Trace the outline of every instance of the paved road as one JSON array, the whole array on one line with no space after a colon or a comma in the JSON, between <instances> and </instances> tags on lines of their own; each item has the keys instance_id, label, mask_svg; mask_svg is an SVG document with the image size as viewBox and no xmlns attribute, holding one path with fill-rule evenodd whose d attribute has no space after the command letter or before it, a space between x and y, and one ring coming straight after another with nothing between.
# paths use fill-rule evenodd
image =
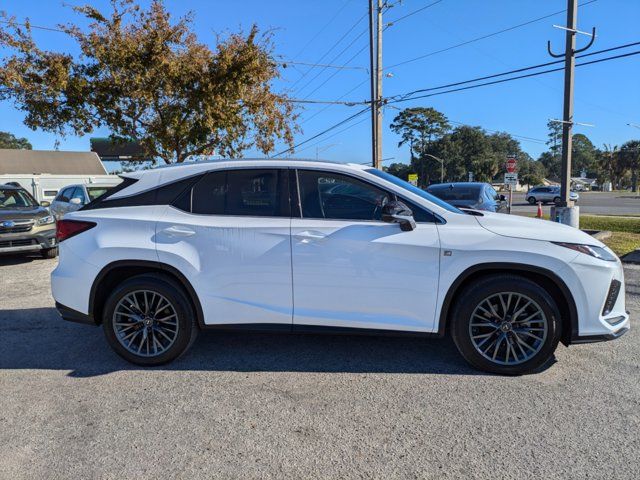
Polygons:
<instances>
[{"instance_id":1,"label":"paved road","mask_svg":"<svg viewBox=\"0 0 640 480\"><path fill-rule=\"evenodd\" d=\"M579 203L581 214L618 215L640 215L640 196L635 196L631 193L607 192L581 192ZM537 206L531 206L526 202L524 193L516 193L514 196L513 213L519 213L530 212L535 214L537 210ZM550 209L549 205L543 207L545 213L548 214Z\"/></svg>"},{"instance_id":2,"label":"paved road","mask_svg":"<svg viewBox=\"0 0 640 480\"><path fill-rule=\"evenodd\" d=\"M59 321L48 292L48 276L56 260L0 259L0 477L7 479L59 478L447 478L640 478L640 327L616 342L557 349L557 362L541 374L512 378L478 374L463 363L450 341L363 337L203 334L189 355L169 367L142 370L128 365L109 350L99 329ZM636 320L640 312L640 266L627 268L628 306Z\"/></svg>"}]
</instances>

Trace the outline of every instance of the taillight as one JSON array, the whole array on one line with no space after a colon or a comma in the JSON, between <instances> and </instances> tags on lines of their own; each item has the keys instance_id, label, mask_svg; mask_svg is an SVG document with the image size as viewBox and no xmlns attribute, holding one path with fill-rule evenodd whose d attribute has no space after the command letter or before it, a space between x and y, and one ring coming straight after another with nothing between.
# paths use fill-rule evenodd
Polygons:
<instances>
[{"instance_id":1,"label":"taillight","mask_svg":"<svg viewBox=\"0 0 640 480\"><path fill-rule=\"evenodd\" d=\"M92 228L97 224L94 222L74 220L58 220L57 224L56 233L56 238L59 243L67 239L79 234Z\"/></svg>"}]
</instances>

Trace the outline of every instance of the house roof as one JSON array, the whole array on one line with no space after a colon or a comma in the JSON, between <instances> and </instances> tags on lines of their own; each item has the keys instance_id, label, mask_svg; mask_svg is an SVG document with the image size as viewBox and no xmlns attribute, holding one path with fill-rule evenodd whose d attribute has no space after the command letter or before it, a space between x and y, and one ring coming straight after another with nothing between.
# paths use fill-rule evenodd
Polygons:
<instances>
[{"instance_id":1,"label":"house roof","mask_svg":"<svg viewBox=\"0 0 640 480\"><path fill-rule=\"evenodd\" d=\"M75 175L103 175L108 173L96 153L92 152L53 151L47 150L34 150L0 149L0 174L13 174L17 175L44 174Z\"/></svg>"}]
</instances>

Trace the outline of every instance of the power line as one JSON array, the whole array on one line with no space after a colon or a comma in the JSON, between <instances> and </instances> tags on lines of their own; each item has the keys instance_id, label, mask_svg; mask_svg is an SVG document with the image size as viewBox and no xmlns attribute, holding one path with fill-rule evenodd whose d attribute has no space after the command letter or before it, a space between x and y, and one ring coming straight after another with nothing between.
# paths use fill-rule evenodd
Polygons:
<instances>
[{"instance_id":1,"label":"power line","mask_svg":"<svg viewBox=\"0 0 640 480\"><path fill-rule=\"evenodd\" d=\"M495 74L478 77L468 80L456 82L428 88L419 89L400 95L395 95L388 98L395 100L401 99L414 94L458 86L499 77L536 69L552 65L558 64L563 62L563 60L557 60L511 70ZM589 53L576 56L576 58L582 58L618 50L634 46L640 45L640 41L637 41ZM554 72L558 70L550 70Z\"/></svg>"},{"instance_id":2,"label":"power line","mask_svg":"<svg viewBox=\"0 0 640 480\"><path fill-rule=\"evenodd\" d=\"M563 70L564 66L539 72L487 82L481 84L468 86L424 95L390 101L388 104L393 104L450 93L476 88L484 86L502 83L523 78L527 78L558 71ZM316 139L354 119L365 112L370 111L367 107L346 118L309 138L293 146L274 155L274 157L280 156ZM589 65L617 59L638 55L640 54L640 50L632 52L603 58L577 64L576 67ZM534 141L539 140L529 137L517 136L519 137Z\"/></svg>"},{"instance_id":3,"label":"power line","mask_svg":"<svg viewBox=\"0 0 640 480\"><path fill-rule=\"evenodd\" d=\"M301 146L339 127L355 118L364 113L369 111L369 106L363 109L320 132L314 135L308 139L301 142L274 155L276 157L292 151Z\"/></svg>"},{"instance_id":4,"label":"power line","mask_svg":"<svg viewBox=\"0 0 640 480\"><path fill-rule=\"evenodd\" d=\"M350 2L350 0L346 0L343 4L323 27L303 46L297 54L292 57L297 59L306 49L320 35L339 15L347 6Z\"/></svg>"},{"instance_id":5,"label":"power line","mask_svg":"<svg viewBox=\"0 0 640 480\"><path fill-rule=\"evenodd\" d=\"M340 96L337 100L341 100L345 97L353 92L363 85L369 82L369 78L364 80L351 89ZM333 105L329 104L324 107L309 117L304 119L299 125L306 123L325 111Z\"/></svg>"},{"instance_id":6,"label":"power line","mask_svg":"<svg viewBox=\"0 0 640 480\"><path fill-rule=\"evenodd\" d=\"M434 93L406 98L405 97L387 102L390 104L400 103L408 101L440 95L460 91L468 90L485 86L498 84L520 79L527 78L564 70L564 67L555 68L504 79L457 88ZM576 67L589 65L599 63L606 61L628 57L640 54L640 50L637 51L604 58L576 64Z\"/></svg>"},{"instance_id":7,"label":"power line","mask_svg":"<svg viewBox=\"0 0 640 480\"><path fill-rule=\"evenodd\" d=\"M341 43L358 25L358 24L368 15L364 14L359 17L345 33L320 57L316 63L320 63ZM298 78L291 86L292 89L314 68L311 68ZM333 63L333 60L327 63Z\"/></svg>"},{"instance_id":8,"label":"power line","mask_svg":"<svg viewBox=\"0 0 640 480\"><path fill-rule=\"evenodd\" d=\"M566 9L559 11L510 27L488 34L478 37L447 47L421 55L417 57L400 62L386 67L385 70L397 67L423 59L427 57L448 51L479 41L517 29L557 15L566 12ZM590 0L581 6L585 6L597 1L598 0Z\"/></svg>"},{"instance_id":9,"label":"power line","mask_svg":"<svg viewBox=\"0 0 640 480\"><path fill-rule=\"evenodd\" d=\"M321 100L294 99L289 99L289 101L293 103L312 104L321 104L336 105L334 104L349 106L361 105L370 104L370 101L338 101L341 99L331 101Z\"/></svg>"},{"instance_id":10,"label":"power line","mask_svg":"<svg viewBox=\"0 0 640 480\"><path fill-rule=\"evenodd\" d=\"M0 23L5 24L22 26L27 28L36 29L55 32L62 33L67 33L67 32L61 29L51 27L47 27L35 25L28 23L23 23L11 21L4 20L0 20Z\"/></svg>"},{"instance_id":11,"label":"power line","mask_svg":"<svg viewBox=\"0 0 640 480\"><path fill-rule=\"evenodd\" d=\"M317 145L321 144L334 137L370 119L365 117L358 121L326 137L321 140L310 145L298 151L295 153L299 153L307 150ZM368 165L371 162L367 162Z\"/></svg>"},{"instance_id":12,"label":"power line","mask_svg":"<svg viewBox=\"0 0 640 480\"><path fill-rule=\"evenodd\" d=\"M356 70L363 70L367 71L368 69L366 67L356 66L333 65L329 64L325 64L302 62L291 61L285 60L281 60L283 61L276 62L286 68L289 65L298 65L314 67L322 67L340 69L347 70L345 69Z\"/></svg>"},{"instance_id":13,"label":"power line","mask_svg":"<svg viewBox=\"0 0 640 480\"><path fill-rule=\"evenodd\" d=\"M438 0L434 2L418 9L413 11L390 22L386 25L393 25L403 20L423 11L442 2L444 0Z\"/></svg>"}]
</instances>

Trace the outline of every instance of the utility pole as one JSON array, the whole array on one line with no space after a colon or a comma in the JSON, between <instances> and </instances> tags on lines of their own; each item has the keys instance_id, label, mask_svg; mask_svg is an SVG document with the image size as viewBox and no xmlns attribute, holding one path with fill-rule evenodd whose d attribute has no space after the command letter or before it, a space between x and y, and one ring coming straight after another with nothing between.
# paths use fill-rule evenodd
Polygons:
<instances>
[{"instance_id":1,"label":"utility pole","mask_svg":"<svg viewBox=\"0 0 640 480\"><path fill-rule=\"evenodd\" d=\"M590 41L588 45L580 50L576 50L576 33L584 33L577 30L577 19L578 7L577 0L567 0L567 18L566 27L558 27L566 31L565 54L553 54L549 41L547 46L549 54L555 58L565 57L564 79L564 100L562 125L563 129L562 144L561 189L561 200L552 213L552 219L568 225L579 227L579 210L570 199L571 177L572 145L573 110L574 88L575 54L587 50L593 43L595 39L595 28L593 28Z\"/></svg>"},{"instance_id":2,"label":"utility pole","mask_svg":"<svg viewBox=\"0 0 640 480\"><path fill-rule=\"evenodd\" d=\"M376 162L375 166L378 170L382 168L382 91L382 38L383 26L382 22L383 0L378 0L377 5L377 50L376 73L376 126L377 130L376 135Z\"/></svg>"},{"instance_id":3,"label":"utility pole","mask_svg":"<svg viewBox=\"0 0 640 480\"><path fill-rule=\"evenodd\" d=\"M370 68L370 81L371 97L370 101L371 109L371 119L372 161L372 166L377 167L376 157L377 159L377 121L376 98L376 80L375 57L374 34L374 0L369 0L369 32Z\"/></svg>"}]
</instances>

